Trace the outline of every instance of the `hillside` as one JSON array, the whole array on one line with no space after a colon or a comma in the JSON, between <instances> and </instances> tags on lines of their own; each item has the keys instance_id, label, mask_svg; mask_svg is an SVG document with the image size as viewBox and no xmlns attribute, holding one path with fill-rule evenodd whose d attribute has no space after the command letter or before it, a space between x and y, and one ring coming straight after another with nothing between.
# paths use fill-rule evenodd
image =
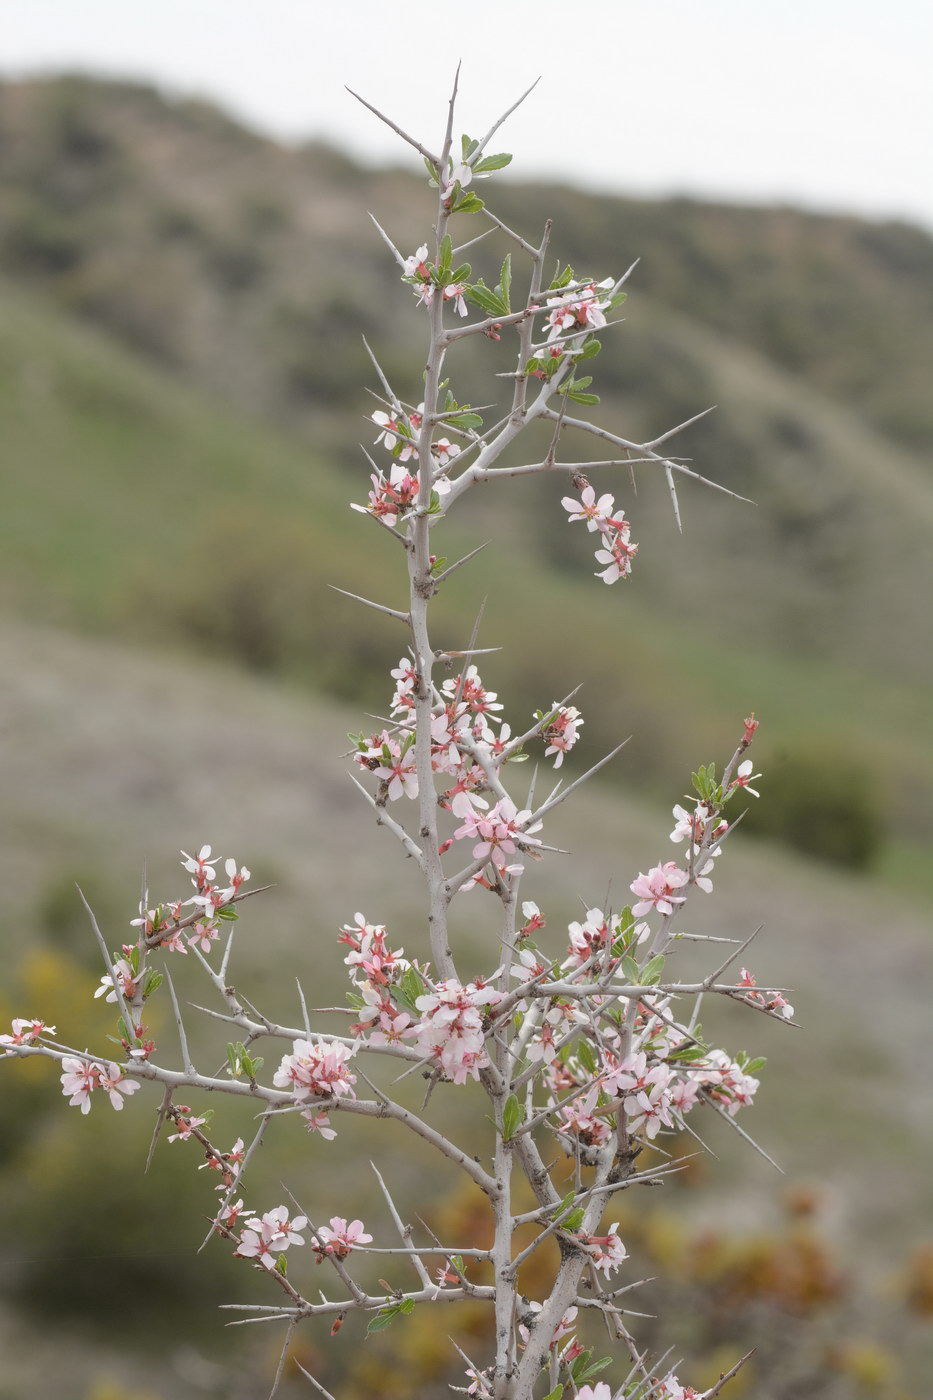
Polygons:
<instances>
[{"instance_id":1,"label":"hillside","mask_svg":"<svg viewBox=\"0 0 933 1400\"><path fill-rule=\"evenodd\" d=\"M363 613L325 593L328 582L385 596L389 543L345 508L365 492L367 470L355 442L371 438L363 331L404 395L416 398L422 327L363 211L372 207L403 247L415 246L431 214L423 182L399 172L368 172L321 146L288 151L245 131L218 111L127 85L64 78L0 86L0 273L6 270L0 361L7 501L0 566L6 611L206 651L332 694L381 703L381 668L397 659L396 642ZM523 715L574 680L584 681L587 757L633 733L630 780L659 792L691 763L723 746L737 716L754 707L766 717L763 746L773 762L820 763L870 790L871 808L900 840L917 841L932 829L933 732L921 689L932 682L933 480L919 453L928 402L917 381L930 327L923 312L933 243L920 231L796 213L572 195L572 216L559 220L554 246L599 276L641 255L625 317L598 360L599 419L637 438L717 402L718 410L677 443L702 471L755 500L754 508L698 488L683 491L684 537L676 535L664 486L642 470L637 493L617 482L641 548L632 585L609 591L593 580L587 548L565 525L560 483L547 480L472 502L442 541L445 552L487 536L501 545L452 582L445 621L456 644L489 594L482 641L511 644L490 673ZM511 171L492 191L504 216L529 229L570 204L567 192L511 183ZM458 389L488 396L488 368L505 367L504 348L482 343L455 362ZM558 662L551 643L556 629L570 637Z\"/></svg>"},{"instance_id":2,"label":"hillside","mask_svg":"<svg viewBox=\"0 0 933 1400\"><path fill-rule=\"evenodd\" d=\"M340 992L342 978L335 931L357 906L387 922L412 956L424 949L413 879L390 837L367 823L339 758L355 711L303 698L222 667L191 661L179 676L171 656L73 638L57 630L4 624L0 643L9 668L3 708L0 876L5 893L0 952L10 973L0 1002L22 983L32 1005L96 1040L107 1023L106 1009L89 995L99 973L75 902L73 879L90 891L109 937L116 941L135 905L143 864L153 892L179 889L176 847L206 840L250 863L258 882L274 881L276 889L245 910L233 972L241 989L283 1019L294 1013L293 967L325 1004ZM920 907L865 879L847 878L737 838L717 872L716 892L691 914L691 928L735 936L766 924L751 965L761 977L790 985L803 1030L784 1027L733 1009L703 1022L728 1045L769 1055L760 1100L745 1124L784 1165L790 1182L821 1182L831 1236L846 1259L860 1260L861 1277L882 1287L928 1217L931 1090L926 1068L931 977L926 920ZM92 1342L119 1299L120 1335L107 1335L107 1352L138 1332L143 1347L149 1288L174 1289L187 1328L199 1331L209 1355L220 1337L212 1322L214 1301L244 1283L218 1250L192 1259L189 1240L201 1229L204 1190L182 1148L162 1148L153 1178L138 1171L149 1131L148 1100L97 1123L66 1115L54 1083L45 1095L35 1074L24 1098L18 1076L5 1078L0 1112L1 1180L8 1206L0 1280L19 1302L67 1300L66 1317L81 1319L81 1367L93 1366ZM590 788L549 827L549 836L574 853L533 866L524 889L549 915L548 939L559 941L580 903L619 890L666 845L670 818L629 798ZM286 1133L255 1167L254 1190L278 1192L283 1177L308 1201L312 1216L333 1209L336 1182L368 1192L366 1158L375 1151L407 1208L421 1210L446 1187L394 1133L354 1125L333 1144L313 1144L327 1170L308 1174L306 1135ZM718 1156L697 1188L667 1204L704 1227L754 1230L775 1211L786 1183L715 1120L700 1129ZM479 971L490 955L495 930L482 894L466 897L458 921ZM23 1386L38 1379L35 1362L10 1329L10 1363ZM437 1094L434 1110L462 1132L462 1101L453 1090ZM203 1000L196 967L172 965L183 999ZM255 1388L270 1364L262 1342L251 1342L252 1374ZM82 1186L91 1171L110 1184L100 1200ZM188 1369L180 1348L171 1358L177 1394ZM62 991L52 981L60 958L75 959ZM91 1394L61 1376L63 1398ZM143 1363L162 1375L169 1357ZM222 1027L207 1058L221 1054ZM180 1393L203 1393L187 1378Z\"/></svg>"},{"instance_id":3,"label":"hillside","mask_svg":"<svg viewBox=\"0 0 933 1400\"><path fill-rule=\"evenodd\" d=\"M327 593L328 583L392 600L403 584L388 540L347 507L362 491L361 473L325 463L295 441L208 398L35 301L8 293L0 338L0 408L5 426L6 508L0 520L0 571L6 607L27 616L234 657L249 667L381 706L384 674L402 644L367 611ZM908 477L910 511L870 495L870 447L850 439L849 469L863 461L862 492L849 509L873 520L875 570L855 579L848 599L828 588L819 600L782 575L778 563L755 549L749 523L768 518L762 511L692 493L686 535L676 536L659 484L646 482L636 503L644 518L639 574L623 594L590 578L589 562L558 516L560 488L547 483L537 510L548 526L550 559L534 547L535 520L522 519L522 492L512 494L480 571L456 575L440 613L452 645L465 645L476 609L487 592L486 643L508 645L486 668L521 716L554 698L569 676L585 685L585 758L634 733L629 781L670 786L700 756L725 747L737 718L753 707L766 716L766 752L822 743L845 764L857 753L886 776L881 798L897 830L916 836L933 773L929 710L908 669L894 664L904 641L880 601L899 589L902 625L921 636L931 561L919 552L925 532L923 483ZM853 650L873 631L895 654L886 671L860 672L842 646L805 645L798 629L794 655L781 654L794 607L803 621L818 619L820 603L845 615L835 625ZM708 624L710 606L676 582L712 570L713 610L730 619L723 639ZM706 559L710 531L728 521L737 538L726 562ZM452 557L473 540L455 527L443 528L444 549ZM922 671L930 658L917 648L912 669ZM836 411L824 410L830 430L840 434ZM565 639L558 657L550 643L556 628ZM756 368L746 363L741 371L754 389ZM756 616L743 622L754 588Z\"/></svg>"}]
</instances>

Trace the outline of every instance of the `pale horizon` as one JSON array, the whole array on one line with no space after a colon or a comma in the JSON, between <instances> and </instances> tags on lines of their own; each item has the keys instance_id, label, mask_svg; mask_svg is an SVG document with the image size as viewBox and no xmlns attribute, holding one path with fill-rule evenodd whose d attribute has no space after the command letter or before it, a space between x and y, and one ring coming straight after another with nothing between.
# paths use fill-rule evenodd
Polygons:
<instances>
[{"instance_id":1,"label":"pale horizon","mask_svg":"<svg viewBox=\"0 0 933 1400\"><path fill-rule=\"evenodd\" d=\"M933 110L926 70L933 50L933 12L917 0L891 0L882 13L860 0L800 0L748 9L736 0L708 0L701 12L685 0L669 0L663 9L644 0L578 0L571 9L555 0L473 0L461 25L445 16L444 42L432 47L439 11L426 0L409 0L398 21L381 0L358 0L347 10L309 0L268 0L260 10L248 0L168 0L129 7L121 0L85 0L79 7L57 0L7 0L0 77L12 78L70 72L153 84L170 95L203 98L222 107L243 124L286 143L324 139L368 165L405 161L414 154L343 90L351 86L427 143L436 144L454 67L463 58L459 128L478 134L540 74L538 88L502 131L502 146L515 153L514 177L555 179L595 190L646 198L675 196L748 205L791 205L820 213L848 213L876 220L899 219L933 229L933 182L917 173L929 169Z\"/></svg>"}]
</instances>

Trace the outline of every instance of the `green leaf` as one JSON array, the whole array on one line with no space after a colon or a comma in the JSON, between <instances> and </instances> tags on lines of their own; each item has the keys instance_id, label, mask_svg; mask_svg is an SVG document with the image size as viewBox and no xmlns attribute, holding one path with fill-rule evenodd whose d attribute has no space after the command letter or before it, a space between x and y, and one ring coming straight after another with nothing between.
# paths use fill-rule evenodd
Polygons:
<instances>
[{"instance_id":1,"label":"green leaf","mask_svg":"<svg viewBox=\"0 0 933 1400\"><path fill-rule=\"evenodd\" d=\"M659 954L649 960L641 972L641 980L644 985L654 985L660 981L665 964L665 955Z\"/></svg>"},{"instance_id":2,"label":"green leaf","mask_svg":"<svg viewBox=\"0 0 933 1400\"><path fill-rule=\"evenodd\" d=\"M570 1190L565 1196L559 1205L551 1209L551 1218L552 1220L557 1218L572 1205L576 1193L575 1190Z\"/></svg>"},{"instance_id":3,"label":"green leaf","mask_svg":"<svg viewBox=\"0 0 933 1400\"><path fill-rule=\"evenodd\" d=\"M287 1275L287 1264L285 1254L280 1254L277 1259L275 1266L276 1271L284 1277Z\"/></svg>"},{"instance_id":4,"label":"green leaf","mask_svg":"<svg viewBox=\"0 0 933 1400\"><path fill-rule=\"evenodd\" d=\"M574 1210L564 1219L560 1223L560 1228L571 1232L576 1230L583 1222L585 1215L583 1207Z\"/></svg>"},{"instance_id":5,"label":"green leaf","mask_svg":"<svg viewBox=\"0 0 933 1400\"><path fill-rule=\"evenodd\" d=\"M473 166L474 173L480 174L503 169L511 163L513 156L507 153L500 153L484 157Z\"/></svg>"},{"instance_id":6,"label":"green leaf","mask_svg":"<svg viewBox=\"0 0 933 1400\"><path fill-rule=\"evenodd\" d=\"M160 987L164 980L163 974L157 972L152 969L147 969L142 987L142 997L144 1001L155 993Z\"/></svg>"},{"instance_id":7,"label":"green leaf","mask_svg":"<svg viewBox=\"0 0 933 1400\"><path fill-rule=\"evenodd\" d=\"M465 289L465 297L479 306L491 316L500 317L508 314L508 306L497 294L487 288L481 280L478 284L468 285Z\"/></svg>"},{"instance_id":8,"label":"green leaf","mask_svg":"<svg viewBox=\"0 0 933 1400\"><path fill-rule=\"evenodd\" d=\"M449 235L445 234L440 243L439 252L438 273L445 276L450 270L452 262L452 241Z\"/></svg>"},{"instance_id":9,"label":"green leaf","mask_svg":"<svg viewBox=\"0 0 933 1400\"><path fill-rule=\"evenodd\" d=\"M471 275L472 269L471 264L467 263L463 263L456 268L450 275L450 281L455 283L467 281Z\"/></svg>"},{"instance_id":10,"label":"green leaf","mask_svg":"<svg viewBox=\"0 0 933 1400\"><path fill-rule=\"evenodd\" d=\"M567 393L567 397L573 401L582 405L598 405L600 401L599 395L590 393L580 393L570 389Z\"/></svg>"},{"instance_id":11,"label":"green leaf","mask_svg":"<svg viewBox=\"0 0 933 1400\"><path fill-rule=\"evenodd\" d=\"M510 1140L514 1136L516 1129L524 1122L524 1111L515 1093L509 1095L503 1107L502 1120L502 1133L505 1140Z\"/></svg>"},{"instance_id":12,"label":"green leaf","mask_svg":"<svg viewBox=\"0 0 933 1400\"><path fill-rule=\"evenodd\" d=\"M587 1349L582 1352L573 1362L570 1367L570 1373L575 1383L579 1384L583 1374L592 1356L592 1349Z\"/></svg>"},{"instance_id":13,"label":"green leaf","mask_svg":"<svg viewBox=\"0 0 933 1400\"><path fill-rule=\"evenodd\" d=\"M466 163L476 144L466 133L461 136L461 150L462 162Z\"/></svg>"},{"instance_id":14,"label":"green leaf","mask_svg":"<svg viewBox=\"0 0 933 1400\"><path fill-rule=\"evenodd\" d=\"M432 186L436 186L438 182L437 174L437 170L433 163L425 156L423 158L424 164L428 174L430 183Z\"/></svg>"},{"instance_id":15,"label":"green leaf","mask_svg":"<svg viewBox=\"0 0 933 1400\"><path fill-rule=\"evenodd\" d=\"M500 281L497 289L500 293L503 301L508 309L510 306L511 270L511 254L507 254L503 261L500 272Z\"/></svg>"},{"instance_id":16,"label":"green leaf","mask_svg":"<svg viewBox=\"0 0 933 1400\"><path fill-rule=\"evenodd\" d=\"M577 356L577 360L582 362L584 360L595 357L601 350L602 346L600 341L597 338L593 337L584 342L581 350Z\"/></svg>"},{"instance_id":17,"label":"green leaf","mask_svg":"<svg viewBox=\"0 0 933 1400\"><path fill-rule=\"evenodd\" d=\"M484 201L471 191L467 191L453 207L452 212L461 213L477 212L481 210L485 207Z\"/></svg>"},{"instance_id":18,"label":"green leaf","mask_svg":"<svg viewBox=\"0 0 933 1400\"><path fill-rule=\"evenodd\" d=\"M561 1400L564 1388L562 1383L560 1383L552 1390L548 1394L543 1400Z\"/></svg>"},{"instance_id":19,"label":"green leaf","mask_svg":"<svg viewBox=\"0 0 933 1400\"><path fill-rule=\"evenodd\" d=\"M595 1074L598 1066L596 1057L592 1047L587 1040L581 1039L577 1044L577 1057L586 1070L591 1074Z\"/></svg>"},{"instance_id":20,"label":"green leaf","mask_svg":"<svg viewBox=\"0 0 933 1400\"><path fill-rule=\"evenodd\" d=\"M404 973L395 989L396 998L403 1003L412 1014L418 1015L416 1004L417 999L424 994L426 989L425 984L418 973L413 967L409 967Z\"/></svg>"},{"instance_id":21,"label":"green leaf","mask_svg":"<svg viewBox=\"0 0 933 1400\"><path fill-rule=\"evenodd\" d=\"M453 426L459 427L465 430L481 428L483 424L483 419L479 414L468 412L464 412L449 417L445 419L446 423Z\"/></svg>"},{"instance_id":22,"label":"green leaf","mask_svg":"<svg viewBox=\"0 0 933 1400\"><path fill-rule=\"evenodd\" d=\"M406 1311L410 1312L414 1305L413 1300L407 1299L402 1303L394 1304L380 1310L370 1321L367 1327L367 1335L383 1330L392 1325L395 1320ZM406 1309L403 1304L408 1302L411 1306Z\"/></svg>"},{"instance_id":23,"label":"green leaf","mask_svg":"<svg viewBox=\"0 0 933 1400\"><path fill-rule=\"evenodd\" d=\"M641 972L636 961L630 955L622 960L620 969L629 983L633 985L639 985L641 982Z\"/></svg>"},{"instance_id":24,"label":"green leaf","mask_svg":"<svg viewBox=\"0 0 933 1400\"><path fill-rule=\"evenodd\" d=\"M573 268L568 265L560 272L556 276L547 290L559 290L568 285L574 278Z\"/></svg>"},{"instance_id":25,"label":"green leaf","mask_svg":"<svg viewBox=\"0 0 933 1400\"><path fill-rule=\"evenodd\" d=\"M238 911L235 907L228 905L217 910L217 918L227 921L236 921L239 917Z\"/></svg>"},{"instance_id":26,"label":"green leaf","mask_svg":"<svg viewBox=\"0 0 933 1400\"><path fill-rule=\"evenodd\" d=\"M767 1062L767 1057L757 1057L750 1060L743 1068L747 1074L754 1074L764 1068Z\"/></svg>"},{"instance_id":27,"label":"green leaf","mask_svg":"<svg viewBox=\"0 0 933 1400\"><path fill-rule=\"evenodd\" d=\"M607 1357L599 1359L588 1366L580 1373L574 1376L579 1384L585 1383L605 1370L611 1363L612 1358Z\"/></svg>"}]
</instances>

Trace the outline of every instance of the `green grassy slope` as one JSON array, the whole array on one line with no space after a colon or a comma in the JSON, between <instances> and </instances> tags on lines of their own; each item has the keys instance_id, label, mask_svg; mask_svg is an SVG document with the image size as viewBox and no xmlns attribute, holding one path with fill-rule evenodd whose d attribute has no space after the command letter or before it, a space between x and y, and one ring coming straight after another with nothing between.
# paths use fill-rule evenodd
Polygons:
<instances>
[{"instance_id":1,"label":"green grassy slope","mask_svg":"<svg viewBox=\"0 0 933 1400\"><path fill-rule=\"evenodd\" d=\"M153 895L170 898L183 888L176 848L206 841L250 864L257 883L275 882L275 890L244 909L233 976L245 991L282 1020L295 1016L293 970L308 978L318 1005L340 996L343 974L335 930L357 909L386 922L409 955L424 955L423 908L414 871L400 858L392 836L371 824L339 757L355 710L299 696L219 666L193 661L179 674L171 656L76 638L54 629L2 624L0 638L7 666L2 755L5 779L0 808L7 835L0 856L5 898L0 950L10 971L41 949L76 952L91 970L95 965L69 881L76 878L94 891L108 937L117 942L135 906L143 863ZM832 1193L853 1240L872 1240L883 1255L909 1242L915 1216L929 1208L930 1181L924 1166L933 1102L924 1052L931 976L927 922L921 906L868 880L829 873L818 865L737 838L721 859L713 896L691 900L688 928L740 937L762 922L766 930L747 958L761 980L791 986L803 1032L734 1009L704 1008L704 1023L733 1049L754 1047L772 1058L761 1099L747 1125L797 1178L832 1176ZM559 948L582 901L620 900L630 880L668 848L669 814L627 796L592 787L554 815L546 837L573 854L547 857L527 871L522 894L538 901L549 920L545 946ZM497 927L488 898L478 891L455 904L454 926L468 973L488 969ZM751 1192L776 1187L770 1170L713 1124L711 1140L728 1162L716 1169L737 1187L728 1209L740 1215ZM172 967L186 998L203 999L191 958ZM67 1013L105 1025L102 1006L80 997ZM458 1110L455 1092L440 1093L437 1111ZM894 1172L899 1189L878 1193L877 1181Z\"/></svg>"},{"instance_id":2,"label":"green grassy slope","mask_svg":"<svg viewBox=\"0 0 933 1400\"><path fill-rule=\"evenodd\" d=\"M385 694L379 668L396 659L404 643L370 613L326 590L329 583L395 603L403 601L403 574L391 540L347 505L365 494L366 472L326 463L305 446L196 392L40 303L7 293L0 337L0 410L4 424L5 508L0 521L0 572L6 611L218 653L381 708ZM677 536L660 484L644 478L634 509L641 514L642 552L631 584L610 590L592 578L586 540L563 524L559 482L502 495L502 520L466 517L473 530L492 525L493 545L474 568L461 571L439 603L438 635L448 647L464 646L481 598L489 597L481 641L507 648L484 669L511 701L516 722L582 681L586 758L633 732L631 775L637 782L670 783L697 760L725 747L740 717L753 707L766 717L768 743L790 749L805 739L866 756L883 774L896 825L905 831L921 820L933 749L924 697L895 666L855 668L851 650L872 628L883 643L894 606L904 627L920 635L929 564L919 553L930 493L905 459L887 482L872 482L874 447L835 409L817 403L827 436L859 485L851 500L871 531L870 556L847 595L780 592L781 570L753 532L772 529L770 513L693 491L685 495L686 534ZM822 600L847 614L847 646L812 643L787 656L779 631L818 613ZM788 401L793 390L746 362L746 396ZM452 557L478 537L443 524L438 546ZM708 559L712 518L733 542L724 561ZM811 484L785 475L783 492L842 491L842 482ZM542 522L549 533L543 553L533 539ZM708 627L711 613L726 614L728 625Z\"/></svg>"}]
</instances>

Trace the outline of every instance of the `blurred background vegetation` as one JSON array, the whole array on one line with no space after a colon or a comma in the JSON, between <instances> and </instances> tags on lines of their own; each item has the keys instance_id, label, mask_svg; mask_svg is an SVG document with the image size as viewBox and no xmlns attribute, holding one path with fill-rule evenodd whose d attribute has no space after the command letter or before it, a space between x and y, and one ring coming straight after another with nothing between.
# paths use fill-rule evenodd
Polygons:
<instances>
[{"instance_id":1,"label":"blurred background vegetation","mask_svg":"<svg viewBox=\"0 0 933 1400\"><path fill-rule=\"evenodd\" d=\"M580 681L585 763L630 733L623 757L568 822L574 869L544 866L526 892L546 907L558 947L562 923L657 860L691 767L730 753L743 715L759 712L762 792L695 927L737 935L766 922L758 975L793 984L803 1032L722 1024L773 1056L753 1128L797 1180L822 1183L786 1193L755 1159L714 1138L721 1159L654 1203L626 1205L620 1230L652 1284L637 1309L682 1318L682 1336L638 1320L654 1344L699 1356L699 1384L756 1340L762 1353L743 1393L764 1400L921 1395L931 1360L930 1174L928 847L932 831L931 634L933 241L920 229L838 216L583 194L499 177L489 200L506 222L532 235L553 214L558 256L599 279L640 258L623 315L596 364L600 421L636 439L656 434L715 402L718 410L676 442L701 473L754 500L753 507L699 488L682 491L685 534L677 535L663 481L593 475L622 499L642 548L631 584L609 590L593 579L588 541L566 526L556 478L475 493L442 536L446 555L490 539L480 563L457 574L437 606L437 639L461 648L486 597L480 645L505 647L483 670L515 726ZM115 946L134 913L143 861L154 893L180 892L172 851L212 839L277 888L245 921L238 975L264 1008L292 1022L291 967L315 968L321 1004L341 994L335 928L361 906L413 954L424 952L414 883L356 806L338 758L365 711L380 712L403 641L326 585L400 602L405 584L390 539L347 508L368 491L368 339L400 396L418 402L423 326L365 214L371 209L405 251L423 240L432 212L424 181L401 170L366 170L322 144L283 149L200 102L169 100L142 86L65 77L0 85L0 398L4 492L0 545L5 692L0 1013L45 1015L74 1044L100 1045L110 1023L91 993L99 975L73 890L81 882ZM220 1331L214 1302L258 1295L220 1248L193 1255L211 1198L184 1143L159 1151L150 1179L141 1178L150 1125L138 1101L119 1119L96 1106L92 1124L64 1112L55 1077L35 1063L2 1077L0 1175L7 1210L0 1253L0 1400L38 1379L63 1400L259 1394L279 1341ZM310 1154L297 1131L258 1165L251 1200L278 1203L283 1178L318 1217L378 1210L365 1165L375 1151L407 1204L448 1227L475 1209L431 1165L355 1126ZM309 1332L308 1354L326 1382L349 1397L444 1395L450 1355L433 1322L414 1318L355 1350ZM511 350L482 339L452 364L458 398L486 403ZM34 1353L51 1313L67 1359L51 1384ZM463 913L481 968L491 937L480 902ZM432 1390L385 1370L389 1353L432 1379ZM506 249L489 238L475 253L486 280ZM202 999L195 972L185 968L185 995ZM457 1340L482 1349L470 1318ZM440 1113L460 1114L463 1104L438 1094ZM231 1140L243 1127L217 1106Z\"/></svg>"}]
</instances>

